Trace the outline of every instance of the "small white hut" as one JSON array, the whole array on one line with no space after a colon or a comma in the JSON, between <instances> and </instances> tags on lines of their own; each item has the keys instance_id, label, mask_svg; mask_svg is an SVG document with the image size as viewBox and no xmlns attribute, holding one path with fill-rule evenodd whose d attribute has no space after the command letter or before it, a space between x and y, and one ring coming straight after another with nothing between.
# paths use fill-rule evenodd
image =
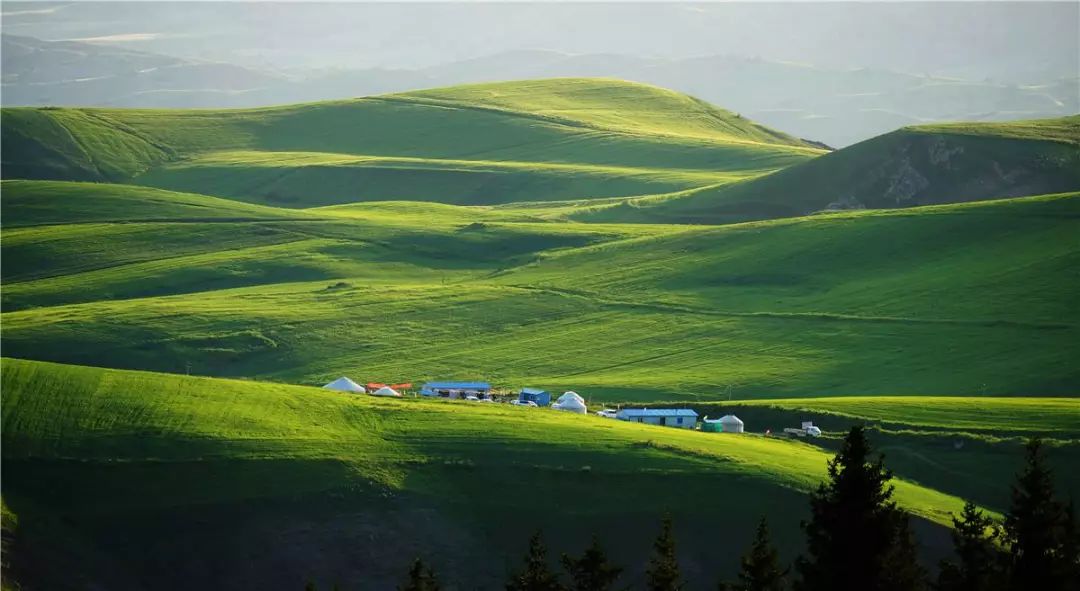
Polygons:
<instances>
[{"instance_id":1,"label":"small white hut","mask_svg":"<svg viewBox=\"0 0 1080 591\"><path fill-rule=\"evenodd\" d=\"M338 379L324 385L323 388L333 390L358 393L365 393L366 389L362 386L356 383L347 377L340 377Z\"/></svg>"},{"instance_id":2,"label":"small white hut","mask_svg":"<svg viewBox=\"0 0 1080 591\"><path fill-rule=\"evenodd\" d=\"M553 409L560 410L582 414L587 414L587 407L583 398L573 391L568 391L561 395L552 406Z\"/></svg>"},{"instance_id":3,"label":"small white hut","mask_svg":"<svg viewBox=\"0 0 1080 591\"><path fill-rule=\"evenodd\" d=\"M372 392L373 395L378 396L385 396L398 397L402 396L401 394L388 386L384 386Z\"/></svg>"},{"instance_id":4,"label":"small white hut","mask_svg":"<svg viewBox=\"0 0 1080 591\"><path fill-rule=\"evenodd\" d=\"M719 421L722 428L722 432L731 433L744 433L744 422L736 416L730 414L722 417Z\"/></svg>"}]
</instances>

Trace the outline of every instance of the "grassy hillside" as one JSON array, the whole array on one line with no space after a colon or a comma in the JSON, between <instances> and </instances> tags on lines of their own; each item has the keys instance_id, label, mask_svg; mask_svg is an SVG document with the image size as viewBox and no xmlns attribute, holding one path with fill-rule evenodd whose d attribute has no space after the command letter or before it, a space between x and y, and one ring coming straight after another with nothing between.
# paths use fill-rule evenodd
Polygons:
<instances>
[{"instance_id":1,"label":"grassy hillside","mask_svg":"<svg viewBox=\"0 0 1080 591\"><path fill-rule=\"evenodd\" d=\"M1080 190L1080 115L1065 118L1003 123L968 123L910 127L866 141L776 173L689 194L685 198L642 203L637 207L624 204L583 214L580 219L603 221L662 221L680 223L720 223L804 215L828 209L897 208Z\"/></svg>"},{"instance_id":2,"label":"grassy hillside","mask_svg":"<svg viewBox=\"0 0 1080 591\"><path fill-rule=\"evenodd\" d=\"M3 419L4 501L20 522L13 553L24 568L50 555L68 567L31 572L27 582L58 590L92 583L122 589L136 581L166 590L204 585L300 585L310 576L326 586L336 579L347 589L362 581L382 589L397 581L416 552L428 557L460 589L498 588L507 567L515 564L528 531L542 523L552 548L576 551L595 530L628 570L626 582L637 584L661 511L673 513L679 533L684 572L696 588L711 588L718 576L730 573L759 513L768 512L786 556L799 545L797 521L805 513L806 493L823 475L827 454L810 445L749 435L740 437L688 432L544 410L416 399L386 400L302 387L67 366L6 359L3 363ZM896 483L900 504L931 523L944 523L960 506L960 499L903 481ZM932 544L934 527L919 527ZM79 540L94 541L83 554Z\"/></svg>"},{"instance_id":3,"label":"grassy hillside","mask_svg":"<svg viewBox=\"0 0 1080 591\"><path fill-rule=\"evenodd\" d=\"M686 96L649 86L612 80L576 79L481 85L341 101L245 110L4 109L3 178L127 182L290 207L307 207L375 200L419 200L472 204L636 196L717 185L804 161L823 152L798 141Z\"/></svg>"},{"instance_id":4,"label":"grassy hillside","mask_svg":"<svg viewBox=\"0 0 1080 591\"><path fill-rule=\"evenodd\" d=\"M580 78L563 78L532 81L519 81L469 85L390 95L397 98L460 108L479 107L532 115L555 121L605 130L627 130L650 135L665 135L709 139L813 147L804 141L746 120L740 116L678 92L645 84L629 83L612 79Z\"/></svg>"},{"instance_id":5,"label":"grassy hillside","mask_svg":"<svg viewBox=\"0 0 1080 591\"><path fill-rule=\"evenodd\" d=\"M631 167L527 162L389 157L318 153L261 152L217 152L160 167L137 178L140 184L179 189L212 187L217 195L286 207L310 207L369 201L415 200L467 205L485 205L519 201L524 198L537 201L616 197L662 193L744 179L755 173L742 171L724 172L685 170L644 169Z\"/></svg>"},{"instance_id":6,"label":"grassy hillside","mask_svg":"<svg viewBox=\"0 0 1080 591\"><path fill-rule=\"evenodd\" d=\"M787 559L799 550L798 524L831 450L850 424L867 423L900 477L899 501L916 515L931 561L946 538L942 529L963 495L1000 512L1023 436L1046 434L1060 465L1076 464L1080 341L1080 192L1001 198L1080 188L1076 119L907 129L831 154L675 92L611 80L563 79L473 86L278 108L220 111L4 109L2 135L3 312L2 503L16 578L34 588L87 589L300 587L307 578L390 588L418 552L463 589L499 588L531 529L543 525L556 551L576 551L596 530L637 585L658 517L665 510L675 515L685 574L703 590L731 572L759 514L768 513ZM362 381L489 380L503 391L528 386L579 391L592 405L676 401L712 414L736 410L758 432L812 417L828 431L814 442L682 432L536 409L412 399L382 400L283 383L318 385L343 375ZM715 226L639 222L733 222L780 218Z\"/></svg>"},{"instance_id":7,"label":"grassy hillside","mask_svg":"<svg viewBox=\"0 0 1080 591\"><path fill-rule=\"evenodd\" d=\"M245 221L293 219L304 219L311 216L296 212L287 212L204 195L170 192L143 187L110 184L5 180L0 186L3 193L2 210L3 225L7 228L74 223L109 222L172 221L208 222L213 221Z\"/></svg>"},{"instance_id":8,"label":"grassy hillside","mask_svg":"<svg viewBox=\"0 0 1080 591\"><path fill-rule=\"evenodd\" d=\"M933 488L944 490L1001 511L1007 508L1010 501L1009 490L1000 483L1009 482L1022 467L1023 445L1027 438L1038 435L1046 440L1049 458L1057 467L1055 480L1062 495L1066 498L1080 496L1080 475L1066 468L1080 462L1080 401L1075 398L1050 398L1030 397L1004 398L937 396L856 396L846 397L700 402L689 404L701 414L715 418L733 412L745 421L748 430L759 432L769 429L778 434L786 427L799 427L802 421L811 420L824 431L823 437L803 440L828 450L836 450L843 433L854 424L866 424L873 439L896 474Z\"/></svg>"},{"instance_id":9,"label":"grassy hillside","mask_svg":"<svg viewBox=\"0 0 1080 591\"><path fill-rule=\"evenodd\" d=\"M507 389L530 385L577 390L592 400L710 400L728 391L741 398L876 394L1074 395L1079 378L1070 360L1076 353L1075 269L1080 253L1076 194L879 212L852 212L714 228L647 225L573 224L541 221L535 208L470 208L418 203L361 204L306 210L255 208L266 220L187 223L186 209L178 217L109 225L95 208L88 210L89 222L5 230L4 336L7 355L27 358L114 367L232 376L252 376L319 384L345 373L376 381L486 378ZM58 191L55 204L74 223L71 200ZM33 192L34 182L4 186L7 193ZM24 222L5 209L5 221ZM33 202L47 211L47 197Z\"/></svg>"},{"instance_id":10,"label":"grassy hillside","mask_svg":"<svg viewBox=\"0 0 1080 591\"><path fill-rule=\"evenodd\" d=\"M109 118L102 112L87 110L40 108L4 108L2 114L4 125L0 133L0 149L3 153L1 164L3 179L33 179L87 181L115 181L130 178L156 164L176 157L172 149Z\"/></svg>"},{"instance_id":11,"label":"grassy hillside","mask_svg":"<svg viewBox=\"0 0 1080 591\"><path fill-rule=\"evenodd\" d=\"M210 291L240 286L345 278L363 285L440 285L450 280L460 281L528 260L537 252L665 231L662 227L653 228L531 223L529 216L493 211L488 213L432 204L390 204L322 209L305 212L254 206L216 198L119 185L18 181L3 182L5 238L2 250L6 260L3 271L5 311L67 303ZM477 220L522 222L489 227Z\"/></svg>"}]
</instances>

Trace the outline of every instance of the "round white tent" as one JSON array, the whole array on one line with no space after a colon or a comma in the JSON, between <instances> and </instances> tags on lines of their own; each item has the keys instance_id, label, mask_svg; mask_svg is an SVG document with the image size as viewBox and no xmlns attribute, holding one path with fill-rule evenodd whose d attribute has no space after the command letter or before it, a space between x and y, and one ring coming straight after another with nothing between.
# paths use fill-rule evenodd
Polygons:
<instances>
[{"instance_id":1,"label":"round white tent","mask_svg":"<svg viewBox=\"0 0 1080 591\"><path fill-rule=\"evenodd\" d=\"M568 391L561 395L552 406L553 409L562 410L582 414L587 414L587 407L583 398L573 391Z\"/></svg>"},{"instance_id":2,"label":"round white tent","mask_svg":"<svg viewBox=\"0 0 1080 591\"><path fill-rule=\"evenodd\" d=\"M399 397L402 395L388 386L384 386L372 392L373 395L380 396L394 396Z\"/></svg>"},{"instance_id":3,"label":"round white tent","mask_svg":"<svg viewBox=\"0 0 1080 591\"><path fill-rule=\"evenodd\" d=\"M356 383L347 377L340 377L340 378L324 385L322 388L340 391L359 393L365 393L366 391L364 387Z\"/></svg>"},{"instance_id":4,"label":"round white tent","mask_svg":"<svg viewBox=\"0 0 1080 591\"><path fill-rule=\"evenodd\" d=\"M740 433L744 433L744 422L736 416L728 414L719 419L723 432Z\"/></svg>"}]
</instances>

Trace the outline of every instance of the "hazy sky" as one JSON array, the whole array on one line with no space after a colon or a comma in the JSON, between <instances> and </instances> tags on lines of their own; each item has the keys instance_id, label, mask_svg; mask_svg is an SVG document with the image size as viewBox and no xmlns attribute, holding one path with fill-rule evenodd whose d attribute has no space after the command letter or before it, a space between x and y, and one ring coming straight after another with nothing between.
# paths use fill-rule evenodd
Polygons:
<instances>
[{"instance_id":1,"label":"hazy sky","mask_svg":"<svg viewBox=\"0 0 1080 591\"><path fill-rule=\"evenodd\" d=\"M1030 2L764 3L552 3L402 2L398 3L240 2L3 2L3 32L49 39L91 39L149 51L267 67L412 68L514 50L544 49L575 53L608 53L662 57L738 54L827 66L889 68L908 72L1020 81L1080 74L1080 2Z\"/></svg>"}]
</instances>

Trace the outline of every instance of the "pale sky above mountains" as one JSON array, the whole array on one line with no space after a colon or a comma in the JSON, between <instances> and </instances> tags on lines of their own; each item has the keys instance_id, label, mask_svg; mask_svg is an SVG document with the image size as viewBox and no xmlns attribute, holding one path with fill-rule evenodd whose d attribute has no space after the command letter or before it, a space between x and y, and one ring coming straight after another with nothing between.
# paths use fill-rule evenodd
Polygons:
<instances>
[{"instance_id":1,"label":"pale sky above mountains","mask_svg":"<svg viewBox=\"0 0 1080 591\"><path fill-rule=\"evenodd\" d=\"M1077 75L1080 70L1080 3L1069 2L711 3L549 3L401 2L397 3L235 2L81 2L3 2L3 32L51 40L86 39L182 57L216 60L266 68L414 68L522 49L543 49L574 53L605 53L668 58L723 54L736 54L833 67L865 67L977 79L990 78L1022 83Z\"/></svg>"}]
</instances>

